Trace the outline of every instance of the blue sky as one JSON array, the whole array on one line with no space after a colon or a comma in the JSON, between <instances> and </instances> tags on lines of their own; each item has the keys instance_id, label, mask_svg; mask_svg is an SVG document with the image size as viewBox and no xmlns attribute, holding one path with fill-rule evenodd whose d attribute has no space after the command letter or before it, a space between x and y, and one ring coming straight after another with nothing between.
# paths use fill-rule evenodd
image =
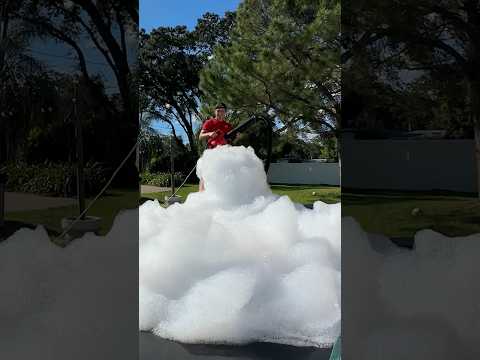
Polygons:
<instances>
[{"instance_id":1,"label":"blue sky","mask_svg":"<svg viewBox=\"0 0 480 360\"><path fill-rule=\"evenodd\" d=\"M148 32L157 27L164 26L170 26L185 25L191 30L193 30L198 20L205 12L213 12L222 15L227 11L235 11L242 0L139 0L140 14L140 27L145 29ZM156 130L162 133L171 133L170 125L155 121L152 125ZM187 141L183 129L178 125L176 128L177 134L181 135L184 142Z\"/></svg>"},{"instance_id":2,"label":"blue sky","mask_svg":"<svg viewBox=\"0 0 480 360\"><path fill-rule=\"evenodd\" d=\"M79 71L77 55L70 45L48 38L33 37L30 42L29 47L30 55L41 62L51 70L71 74ZM113 71L101 52L94 45L90 37L84 33L78 40L78 44L84 55L88 71L91 76L98 75L103 79L107 94L118 93L118 86ZM131 63L136 62L137 57L136 53L138 38L135 32L127 32L127 49L132 50L128 52L128 58Z\"/></svg>"},{"instance_id":3,"label":"blue sky","mask_svg":"<svg viewBox=\"0 0 480 360\"><path fill-rule=\"evenodd\" d=\"M168 26L185 25L190 29L194 28L198 19L206 12L212 12L222 15L227 11L236 10L242 0L139 0L140 12L140 27L149 31L153 28L161 26Z\"/></svg>"}]
</instances>

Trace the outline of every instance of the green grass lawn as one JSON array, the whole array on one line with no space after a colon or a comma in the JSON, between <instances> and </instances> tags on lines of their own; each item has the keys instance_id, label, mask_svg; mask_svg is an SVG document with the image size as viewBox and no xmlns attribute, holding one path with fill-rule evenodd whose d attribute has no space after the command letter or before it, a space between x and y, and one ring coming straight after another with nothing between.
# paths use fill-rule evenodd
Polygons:
<instances>
[{"instance_id":1,"label":"green grass lawn","mask_svg":"<svg viewBox=\"0 0 480 360\"><path fill-rule=\"evenodd\" d=\"M104 194L93 206L89 211L87 215L102 217L102 222L99 234L103 235L107 234L111 227L116 216L120 210L135 208L138 204L138 192L134 190L113 189ZM52 238L59 235L62 231L61 226L61 218L71 216L77 216L78 212L75 206L61 207L48 209L12 212L5 214L5 219L11 226L13 230L19 226L13 227L14 224L35 225L40 224L44 226ZM330 203L338 202L340 199L340 191L338 187L306 186L287 186L273 185L271 190L280 195L288 195L294 202L310 204L318 200ZM177 193L185 199L189 193L198 191L198 185L194 184L187 184ZM160 192L162 193L142 194L141 202L147 199L158 199L163 203L164 197L170 192ZM91 199L87 199L86 204L88 205Z\"/></svg>"},{"instance_id":2,"label":"green grass lawn","mask_svg":"<svg viewBox=\"0 0 480 360\"><path fill-rule=\"evenodd\" d=\"M314 186L292 185L272 185L271 188L274 193L280 195L288 195L292 201L304 204L311 204L317 201L322 201L328 203L335 203L340 201L340 188L331 186ZM187 184L179 190L177 194L181 196L185 199L189 193L198 191L198 185L194 184ZM157 199L163 203L165 195L171 194L171 191L167 192L149 193L142 194L143 199ZM316 195L313 195L314 191Z\"/></svg>"},{"instance_id":3,"label":"green grass lawn","mask_svg":"<svg viewBox=\"0 0 480 360\"><path fill-rule=\"evenodd\" d=\"M169 191L164 192L148 193L142 193L141 196L143 200L152 200L157 199L162 203L164 202L165 198L165 196L167 196L171 195L171 190ZM198 192L198 184L186 184L177 192L176 196L181 196L184 200L190 193L194 192Z\"/></svg>"},{"instance_id":4,"label":"green grass lawn","mask_svg":"<svg viewBox=\"0 0 480 360\"><path fill-rule=\"evenodd\" d=\"M131 209L138 206L138 191L134 190L117 189L113 189L108 191L100 198L97 201L88 212L87 215L101 217L102 221L99 234L104 235L108 233L118 212L123 209ZM78 216L78 210L73 206L38 210L12 212L5 214L5 221L33 224L40 224L44 226L52 237L59 235L62 231L61 226L61 218L69 216ZM86 199L86 205L87 207L91 199Z\"/></svg>"},{"instance_id":5,"label":"green grass lawn","mask_svg":"<svg viewBox=\"0 0 480 360\"><path fill-rule=\"evenodd\" d=\"M348 193L342 192L342 216L353 216L362 226L368 232L385 234L390 237L411 237L418 231L422 229L430 229L449 236L463 236L475 233L480 233L480 201L475 197L463 194L408 193L392 192ZM421 209L421 213L416 216L412 215L412 211L415 207Z\"/></svg>"},{"instance_id":6,"label":"green grass lawn","mask_svg":"<svg viewBox=\"0 0 480 360\"><path fill-rule=\"evenodd\" d=\"M298 203L307 204L311 204L316 201L320 201L331 204L340 202L340 188L333 186L317 186L313 185L309 186L299 185L271 185L271 188L274 193L280 195L285 195L289 196L291 200Z\"/></svg>"},{"instance_id":7,"label":"green grass lawn","mask_svg":"<svg viewBox=\"0 0 480 360\"><path fill-rule=\"evenodd\" d=\"M422 229L431 229L449 236L463 236L475 233L480 233L480 200L470 195L460 194L410 193L396 192L343 192L341 196L342 200L342 216L353 216L362 226L368 232L385 234L390 237L411 237L418 231ZM134 190L113 189L101 197L87 214L102 217L103 221L100 231L101 236L108 233L116 216L121 209L135 208L138 203L138 192ZM52 236L60 234L61 230L60 222L62 217L78 215L75 207L69 207L6 213L5 218L6 223L14 229L18 228L17 224L43 224ZM328 203L335 203L340 201L340 188L327 186L279 185L271 185L273 192L279 195L288 195L292 201L305 204L311 204L316 201L322 201ZM198 184L187 184L177 193L185 199L189 193L198 191ZM169 192L142 194L141 202L150 199L159 199L161 203ZM421 213L415 217L411 213L414 208L421 208Z\"/></svg>"}]
</instances>

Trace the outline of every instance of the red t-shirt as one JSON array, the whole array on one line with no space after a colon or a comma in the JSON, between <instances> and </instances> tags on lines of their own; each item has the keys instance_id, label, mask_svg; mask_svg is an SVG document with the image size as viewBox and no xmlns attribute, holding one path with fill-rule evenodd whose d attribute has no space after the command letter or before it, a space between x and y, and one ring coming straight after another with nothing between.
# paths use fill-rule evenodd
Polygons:
<instances>
[{"instance_id":1,"label":"red t-shirt","mask_svg":"<svg viewBox=\"0 0 480 360\"><path fill-rule=\"evenodd\" d=\"M226 121L214 118L210 118L203 123L202 130L208 132L218 131L220 133L216 136L208 139L207 147L210 149L214 148L220 145L226 145L227 141L225 140L224 135L229 132L233 127Z\"/></svg>"}]
</instances>

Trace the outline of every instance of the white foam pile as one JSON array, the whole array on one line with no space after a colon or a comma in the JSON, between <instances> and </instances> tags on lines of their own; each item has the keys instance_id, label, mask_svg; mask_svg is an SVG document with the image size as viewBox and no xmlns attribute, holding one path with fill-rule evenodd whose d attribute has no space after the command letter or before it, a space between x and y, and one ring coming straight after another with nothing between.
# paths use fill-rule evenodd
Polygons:
<instances>
[{"instance_id":1,"label":"white foam pile","mask_svg":"<svg viewBox=\"0 0 480 360\"><path fill-rule=\"evenodd\" d=\"M302 346L327 346L335 341L340 332L340 204L329 205L319 202L315 203L313 210L294 203L286 196L278 197L270 191L261 160L256 157L252 148L225 146L206 151L198 162L197 175L204 179L206 191L190 194L184 203L164 208L156 201L145 202L140 208L139 285L139 326L162 337L188 343L218 343L241 344L256 341L266 341Z\"/></svg>"},{"instance_id":2,"label":"white foam pile","mask_svg":"<svg viewBox=\"0 0 480 360\"><path fill-rule=\"evenodd\" d=\"M77 239L65 248L61 248L51 242L44 228L39 226L34 230L22 229L0 243L0 358L12 360L23 359L130 359L138 357L138 331L136 327L137 312L135 305L137 301L136 287L138 283L136 257L137 245L138 210L129 210L117 216L112 229L106 237L87 234L82 239Z\"/></svg>"},{"instance_id":3,"label":"white foam pile","mask_svg":"<svg viewBox=\"0 0 480 360\"><path fill-rule=\"evenodd\" d=\"M480 234L463 237L448 237L431 230L422 230L415 234L415 245L413 250L398 248L385 237L365 233L353 219L344 217L342 225L343 258L347 265L343 268L344 290L343 295L347 302L342 315L347 323L344 341L345 357L366 360L389 359L393 360L408 359L433 359L440 360L455 359L472 360L480 358L480 285L478 278L480 271L478 260L480 256ZM372 243L392 245L376 252Z\"/></svg>"}]
</instances>

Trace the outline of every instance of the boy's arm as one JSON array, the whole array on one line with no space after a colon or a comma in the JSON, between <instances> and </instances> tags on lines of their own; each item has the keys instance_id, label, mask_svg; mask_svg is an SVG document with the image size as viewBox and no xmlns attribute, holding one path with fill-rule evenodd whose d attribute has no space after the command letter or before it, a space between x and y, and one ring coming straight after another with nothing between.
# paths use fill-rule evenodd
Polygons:
<instances>
[{"instance_id":1,"label":"boy's arm","mask_svg":"<svg viewBox=\"0 0 480 360\"><path fill-rule=\"evenodd\" d=\"M209 138L215 135L216 135L216 131L211 131L211 124L210 120L208 120L203 124L202 129L199 135L199 139L202 139L206 137Z\"/></svg>"},{"instance_id":2,"label":"boy's arm","mask_svg":"<svg viewBox=\"0 0 480 360\"><path fill-rule=\"evenodd\" d=\"M208 138L213 136L216 132L208 132L203 129L202 129L199 136L200 139L207 137L208 137Z\"/></svg>"}]
</instances>

